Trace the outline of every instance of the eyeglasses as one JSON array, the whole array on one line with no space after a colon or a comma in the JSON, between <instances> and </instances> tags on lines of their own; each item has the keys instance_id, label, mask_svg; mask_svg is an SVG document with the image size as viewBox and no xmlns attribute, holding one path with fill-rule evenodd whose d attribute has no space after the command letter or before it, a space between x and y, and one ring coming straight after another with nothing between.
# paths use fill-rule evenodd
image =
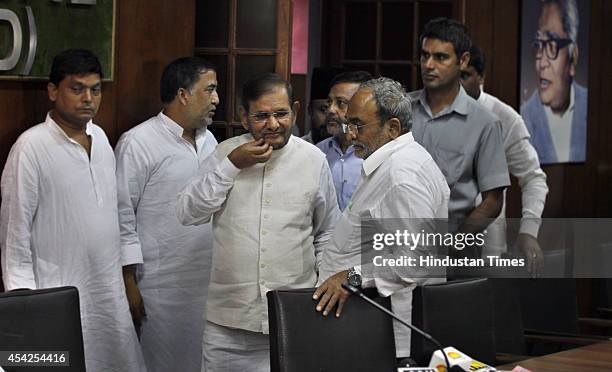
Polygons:
<instances>
[{"instance_id":1,"label":"eyeglasses","mask_svg":"<svg viewBox=\"0 0 612 372\"><path fill-rule=\"evenodd\" d=\"M549 32L547 32L548 39L544 39L536 37L532 44L536 52L536 58L538 59L542 58L543 53L546 53L546 57L550 60L555 60L558 56L560 50L565 47L573 43L572 39L566 38L560 38Z\"/></svg>"},{"instance_id":2,"label":"eyeglasses","mask_svg":"<svg viewBox=\"0 0 612 372\"><path fill-rule=\"evenodd\" d=\"M342 123L342 130L344 134L346 134L350 132L357 133L359 132L360 128L362 128L369 125L376 124L378 123L374 123L364 124L359 125L354 123Z\"/></svg>"},{"instance_id":3,"label":"eyeglasses","mask_svg":"<svg viewBox=\"0 0 612 372\"><path fill-rule=\"evenodd\" d=\"M271 116L275 117L277 121L283 121L289 119L291 112L286 110L279 110L275 112L256 112L250 115L256 123L263 123L267 121Z\"/></svg>"}]
</instances>

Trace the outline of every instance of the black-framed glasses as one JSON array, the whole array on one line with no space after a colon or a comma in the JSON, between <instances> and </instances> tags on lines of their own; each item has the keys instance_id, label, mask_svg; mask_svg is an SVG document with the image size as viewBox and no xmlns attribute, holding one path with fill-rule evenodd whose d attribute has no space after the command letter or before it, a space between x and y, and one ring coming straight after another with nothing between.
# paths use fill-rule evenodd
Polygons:
<instances>
[{"instance_id":1,"label":"black-framed glasses","mask_svg":"<svg viewBox=\"0 0 612 372\"><path fill-rule=\"evenodd\" d=\"M548 39L544 39L537 37L534 40L532 44L536 52L536 58L539 59L542 57L543 53L546 53L546 57L550 60L555 60L558 56L560 50L565 47L573 43L572 39L566 38L560 38L551 33L546 32Z\"/></svg>"},{"instance_id":2,"label":"black-framed glasses","mask_svg":"<svg viewBox=\"0 0 612 372\"><path fill-rule=\"evenodd\" d=\"M256 123L262 123L268 120L271 116L275 117L277 121L281 121L289 119L291 112L292 111L284 110L279 110L275 112L257 112L250 114L250 115Z\"/></svg>"}]
</instances>

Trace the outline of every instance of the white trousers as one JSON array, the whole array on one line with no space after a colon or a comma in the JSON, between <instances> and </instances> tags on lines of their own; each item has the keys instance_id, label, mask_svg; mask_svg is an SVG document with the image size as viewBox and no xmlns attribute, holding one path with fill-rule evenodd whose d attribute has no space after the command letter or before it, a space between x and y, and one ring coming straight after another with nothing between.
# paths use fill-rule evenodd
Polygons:
<instances>
[{"instance_id":1,"label":"white trousers","mask_svg":"<svg viewBox=\"0 0 612 372\"><path fill-rule=\"evenodd\" d=\"M244 371L255 372L270 372L270 357L269 336L266 334L222 326L208 321L207 320L205 328L203 340L203 363L202 372L240 372Z\"/></svg>"}]
</instances>

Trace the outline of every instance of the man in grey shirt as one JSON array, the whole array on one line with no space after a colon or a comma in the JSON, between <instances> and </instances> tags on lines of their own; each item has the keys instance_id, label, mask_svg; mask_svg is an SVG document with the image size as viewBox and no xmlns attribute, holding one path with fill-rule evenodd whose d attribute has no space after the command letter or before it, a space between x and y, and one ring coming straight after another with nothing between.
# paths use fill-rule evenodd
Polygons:
<instances>
[{"instance_id":1,"label":"man in grey shirt","mask_svg":"<svg viewBox=\"0 0 612 372\"><path fill-rule=\"evenodd\" d=\"M442 171L450 188L449 215L451 231L470 233L476 233L484 230L490 221L500 214L503 202L503 191L510 183L503 146L499 119L481 107L475 100L468 96L460 84L461 69L467 67L470 58L469 51L471 41L464 26L456 21L445 18L437 18L427 23L420 36L421 51L420 64L424 89L410 93L413 100L413 133L415 140L428 150ZM461 253L468 256L480 256L479 250L465 250ZM476 197L482 193L482 203L476 207Z\"/></svg>"}]
</instances>

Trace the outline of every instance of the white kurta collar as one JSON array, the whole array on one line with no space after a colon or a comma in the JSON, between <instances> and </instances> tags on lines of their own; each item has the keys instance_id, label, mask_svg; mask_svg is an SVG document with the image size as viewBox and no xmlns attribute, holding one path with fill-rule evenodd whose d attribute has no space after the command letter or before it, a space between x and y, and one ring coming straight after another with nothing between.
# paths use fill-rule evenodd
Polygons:
<instances>
[{"instance_id":1,"label":"white kurta collar","mask_svg":"<svg viewBox=\"0 0 612 372\"><path fill-rule=\"evenodd\" d=\"M161 111L158 115L165 128L178 138L183 138L184 128L175 121L166 115ZM204 128L196 130L196 134L195 138L196 142L198 142L205 137L207 130L205 126Z\"/></svg>"},{"instance_id":2,"label":"white kurta collar","mask_svg":"<svg viewBox=\"0 0 612 372\"><path fill-rule=\"evenodd\" d=\"M387 143L378 149L366 159L364 160L363 165L363 169L365 176L369 176L371 174L387 159L400 148L407 146L410 143L415 141L411 132L409 132Z\"/></svg>"},{"instance_id":3,"label":"white kurta collar","mask_svg":"<svg viewBox=\"0 0 612 372\"><path fill-rule=\"evenodd\" d=\"M71 142L76 143L77 143L74 139L70 138L62 128L55 122L51 116L49 111L47 114L45 121L45 124L49 126L57 133L64 138ZM86 127L85 131L88 136L93 136L93 124L91 119L86 125Z\"/></svg>"}]
</instances>

